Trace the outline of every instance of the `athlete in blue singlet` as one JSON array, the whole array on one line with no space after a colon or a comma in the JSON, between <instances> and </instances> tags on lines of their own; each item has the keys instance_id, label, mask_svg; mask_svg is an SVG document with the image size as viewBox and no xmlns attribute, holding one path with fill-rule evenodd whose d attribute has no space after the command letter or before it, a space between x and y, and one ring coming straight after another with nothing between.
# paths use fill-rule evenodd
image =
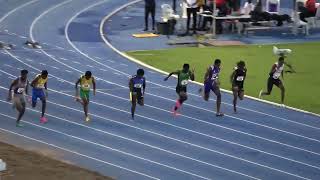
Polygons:
<instances>
[{"instance_id":1,"label":"athlete in blue singlet","mask_svg":"<svg viewBox=\"0 0 320 180\"><path fill-rule=\"evenodd\" d=\"M146 81L144 75L144 70L142 69L138 69L137 72L137 74L131 77L129 81L130 96L131 104L132 102L131 111L132 119L134 119L134 115L137 101L139 105L142 106L144 105L144 94L146 85Z\"/></svg>"}]
</instances>

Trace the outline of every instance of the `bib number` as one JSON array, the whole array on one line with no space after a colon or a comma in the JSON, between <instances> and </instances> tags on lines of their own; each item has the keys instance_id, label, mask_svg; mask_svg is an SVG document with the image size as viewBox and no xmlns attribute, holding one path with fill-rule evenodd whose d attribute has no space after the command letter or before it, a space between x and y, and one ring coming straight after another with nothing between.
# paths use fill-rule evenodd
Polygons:
<instances>
[{"instance_id":1,"label":"bib number","mask_svg":"<svg viewBox=\"0 0 320 180\"><path fill-rule=\"evenodd\" d=\"M17 93L22 93L26 90L23 88L18 88L17 91Z\"/></svg>"},{"instance_id":2,"label":"bib number","mask_svg":"<svg viewBox=\"0 0 320 180\"><path fill-rule=\"evenodd\" d=\"M218 74L212 74L211 80L215 80L218 79Z\"/></svg>"},{"instance_id":3,"label":"bib number","mask_svg":"<svg viewBox=\"0 0 320 180\"><path fill-rule=\"evenodd\" d=\"M38 83L37 88L43 89L44 87L44 85L43 84L39 84Z\"/></svg>"},{"instance_id":4,"label":"bib number","mask_svg":"<svg viewBox=\"0 0 320 180\"><path fill-rule=\"evenodd\" d=\"M142 88L142 84L134 84L134 87L137 88Z\"/></svg>"},{"instance_id":5,"label":"bib number","mask_svg":"<svg viewBox=\"0 0 320 180\"><path fill-rule=\"evenodd\" d=\"M83 84L82 87L84 89L90 89L90 85L88 84Z\"/></svg>"},{"instance_id":6,"label":"bib number","mask_svg":"<svg viewBox=\"0 0 320 180\"><path fill-rule=\"evenodd\" d=\"M181 83L182 86L184 86L188 84L188 80L182 80Z\"/></svg>"},{"instance_id":7,"label":"bib number","mask_svg":"<svg viewBox=\"0 0 320 180\"><path fill-rule=\"evenodd\" d=\"M279 78L281 74L279 73L274 73L273 76L274 79L278 79Z\"/></svg>"},{"instance_id":8,"label":"bib number","mask_svg":"<svg viewBox=\"0 0 320 180\"><path fill-rule=\"evenodd\" d=\"M243 81L244 80L244 76L239 76L235 79L238 81Z\"/></svg>"}]
</instances>

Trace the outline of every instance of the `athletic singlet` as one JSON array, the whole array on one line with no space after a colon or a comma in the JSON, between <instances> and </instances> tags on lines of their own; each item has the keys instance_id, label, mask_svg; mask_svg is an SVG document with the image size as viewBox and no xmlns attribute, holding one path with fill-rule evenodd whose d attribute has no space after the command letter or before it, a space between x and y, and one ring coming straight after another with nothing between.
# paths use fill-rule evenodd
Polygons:
<instances>
[{"instance_id":1,"label":"athletic singlet","mask_svg":"<svg viewBox=\"0 0 320 180\"><path fill-rule=\"evenodd\" d=\"M39 89L43 89L45 88L44 84L45 85L46 82L47 84L48 78L47 76L44 80L41 76L41 74L39 74L35 77L38 78L37 82L35 84L35 88Z\"/></svg>"},{"instance_id":2,"label":"athletic singlet","mask_svg":"<svg viewBox=\"0 0 320 180\"><path fill-rule=\"evenodd\" d=\"M90 89L90 87L93 82L93 77L92 77L88 79L86 79L85 75L82 75L80 78L80 83L81 89L85 91L89 91Z\"/></svg>"},{"instance_id":3,"label":"athletic singlet","mask_svg":"<svg viewBox=\"0 0 320 180\"><path fill-rule=\"evenodd\" d=\"M139 90L137 89L142 89L144 84L145 84L145 78L143 77L139 77L135 75L130 79L132 79L134 91Z\"/></svg>"},{"instance_id":4,"label":"athletic singlet","mask_svg":"<svg viewBox=\"0 0 320 180\"><path fill-rule=\"evenodd\" d=\"M213 65L210 66L210 71L209 75L207 79L207 82L213 83L214 82L219 78L220 68Z\"/></svg>"},{"instance_id":5,"label":"athletic singlet","mask_svg":"<svg viewBox=\"0 0 320 180\"><path fill-rule=\"evenodd\" d=\"M240 70L239 68L235 67L235 74L233 79L233 83L241 83L242 81L242 84L246 75L246 69Z\"/></svg>"},{"instance_id":6,"label":"athletic singlet","mask_svg":"<svg viewBox=\"0 0 320 180\"><path fill-rule=\"evenodd\" d=\"M24 94L26 89L28 80L27 80L24 82L21 81L21 77L20 77L16 80L18 80L18 84L13 87L14 94Z\"/></svg>"},{"instance_id":7,"label":"athletic singlet","mask_svg":"<svg viewBox=\"0 0 320 180\"><path fill-rule=\"evenodd\" d=\"M191 72L189 71L186 73L185 73L182 71L178 71L178 82L177 86L183 86L183 87L187 86L188 82L188 81L190 78L190 76Z\"/></svg>"},{"instance_id":8,"label":"athletic singlet","mask_svg":"<svg viewBox=\"0 0 320 180\"><path fill-rule=\"evenodd\" d=\"M274 79L279 79L279 78L281 75L284 68L284 64L281 65L283 66L279 66L277 61L275 64L276 68L275 66L275 72L271 74L271 77Z\"/></svg>"}]
</instances>

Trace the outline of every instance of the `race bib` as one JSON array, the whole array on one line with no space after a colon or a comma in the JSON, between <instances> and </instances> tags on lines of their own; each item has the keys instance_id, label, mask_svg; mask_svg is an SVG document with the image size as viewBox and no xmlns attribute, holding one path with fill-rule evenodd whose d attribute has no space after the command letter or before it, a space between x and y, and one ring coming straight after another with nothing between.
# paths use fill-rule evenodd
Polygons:
<instances>
[{"instance_id":1,"label":"race bib","mask_svg":"<svg viewBox=\"0 0 320 180\"><path fill-rule=\"evenodd\" d=\"M142 84L134 84L134 87L137 88L142 88Z\"/></svg>"},{"instance_id":2,"label":"race bib","mask_svg":"<svg viewBox=\"0 0 320 180\"><path fill-rule=\"evenodd\" d=\"M278 79L279 78L281 74L279 73L274 73L273 76L274 79Z\"/></svg>"},{"instance_id":3,"label":"race bib","mask_svg":"<svg viewBox=\"0 0 320 180\"><path fill-rule=\"evenodd\" d=\"M182 85L184 86L188 84L188 80L182 80L181 82L181 86Z\"/></svg>"},{"instance_id":4,"label":"race bib","mask_svg":"<svg viewBox=\"0 0 320 180\"><path fill-rule=\"evenodd\" d=\"M244 76L239 76L235 79L238 81L243 81L244 80Z\"/></svg>"},{"instance_id":5,"label":"race bib","mask_svg":"<svg viewBox=\"0 0 320 180\"><path fill-rule=\"evenodd\" d=\"M37 88L43 89L44 88L44 84L39 84L38 83Z\"/></svg>"},{"instance_id":6,"label":"race bib","mask_svg":"<svg viewBox=\"0 0 320 180\"><path fill-rule=\"evenodd\" d=\"M218 74L212 74L211 80L215 80L218 79Z\"/></svg>"},{"instance_id":7,"label":"race bib","mask_svg":"<svg viewBox=\"0 0 320 180\"><path fill-rule=\"evenodd\" d=\"M83 83L82 88L86 89L90 89L90 85L88 84L84 84Z\"/></svg>"},{"instance_id":8,"label":"race bib","mask_svg":"<svg viewBox=\"0 0 320 180\"><path fill-rule=\"evenodd\" d=\"M22 93L26 90L23 88L18 88L17 91L17 93Z\"/></svg>"}]
</instances>

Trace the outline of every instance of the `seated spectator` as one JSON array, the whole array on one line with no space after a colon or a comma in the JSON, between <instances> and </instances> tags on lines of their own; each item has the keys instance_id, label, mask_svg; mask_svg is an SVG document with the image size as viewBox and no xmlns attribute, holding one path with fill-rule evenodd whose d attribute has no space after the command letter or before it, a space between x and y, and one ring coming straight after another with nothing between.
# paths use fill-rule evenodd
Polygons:
<instances>
[{"instance_id":1,"label":"seated spectator","mask_svg":"<svg viewBox=\"0 0 320 180\"><path fill-rule=\"evenodd\" d=\"M290 16L286 14L281 15L275 14L271 14L267 12L263 11L262 10L262 1L260 0L258 0L256 5L253 11L252 10L250 14L251 16L251 21L255 22L260 21L269 21L273 20L277 21L277 26L281 26L283 25L283 21L292 22L291 18Z\"/></svg>"},{"instance_id":2,"label":"seated spectator","mask_svg":"<svg viewBox=\"0 0 320 180\"><path fill-rule=\"evenodd\" d=\"M317 8L316 7L316 0L307 0L305 4L305 6L298 6L298 10L302 13L299 14L301 22L302 21L306 22L308 21L304 18L313 17L316 15Z\"/></svg>"}]
</instances>

